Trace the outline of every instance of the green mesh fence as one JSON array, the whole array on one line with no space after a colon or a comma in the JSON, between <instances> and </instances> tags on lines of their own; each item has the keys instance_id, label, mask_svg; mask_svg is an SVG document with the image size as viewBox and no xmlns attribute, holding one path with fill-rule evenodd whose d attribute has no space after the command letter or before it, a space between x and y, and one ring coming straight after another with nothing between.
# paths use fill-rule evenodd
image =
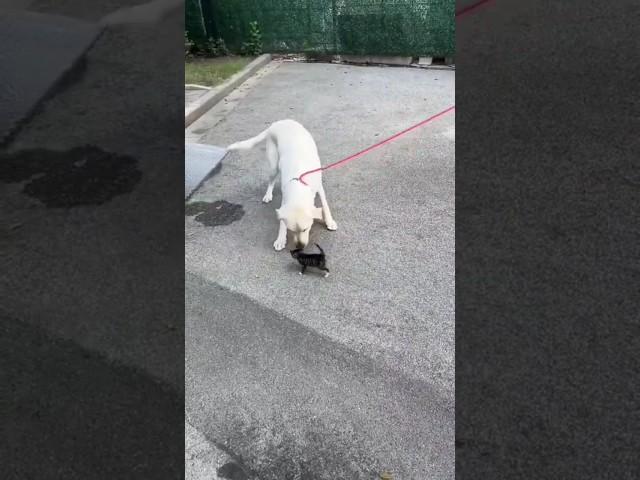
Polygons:
<instances>
[{"instance_id":1,"label":"green mesh fence","mask_svg":"<svg viewBox=\"0 0 640 480\"><path fill-rule=\"evenodd\" d=\"M213 38L222 37L232 51L239 51L243 42L247 40L250 21L257 21L262 34L264 51L273 53L300 52L313 52L329 54L386 55L452 57L455 51L455 29L454 22L455 0L187 0L187 29L195 37L202 33L196 33L204 24L208 36ZM194 12L201 11L203 18L198 19Z\"/></svg>"},{"instance_id":2,"label":"green mesh fence","mask_svg":"<svg viewBox=\"0 0 640 480\"><path fill-rule=\"evenodd\" d=\"M208 33L205 26L204 17L200 0L185 0L185 29L192 40L202 40L208 38Z\"/></svg>"}]
</instances>

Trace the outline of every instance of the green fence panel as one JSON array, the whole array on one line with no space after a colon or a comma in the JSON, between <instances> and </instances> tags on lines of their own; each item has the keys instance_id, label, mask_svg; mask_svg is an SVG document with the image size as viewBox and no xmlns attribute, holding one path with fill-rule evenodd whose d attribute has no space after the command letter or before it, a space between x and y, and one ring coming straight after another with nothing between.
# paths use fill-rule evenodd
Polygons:
<instances>
[{"instance_id":1,"label":"green fence panel","mask_svg":"<svg viewBox=\"0 0 640 480\"><path fill-rule=\"evenodd\" d=\"M273 53L300 52L314 52L330 54L387 55L452 57L455 52L455 0L200 0L205 17L204 21L210 37L222 37L232 50L238 51L248 36L249 23L256 20L262 33L264 51Z\"/></svg>"},{"instance_id":2,"label":"green fence panel","mask_svg":"<svg viewBox=\"0 0 640 480\"><path fill-rule=\"evenodd\" d=\"M185 29L188 33L189 38L193 40L203 40L208 38L207 32L205 26L205 20L201 6L201 0L185 0ZM208 16L212 16L212 12L208 12Z\"/></svg>"}]
</instances>

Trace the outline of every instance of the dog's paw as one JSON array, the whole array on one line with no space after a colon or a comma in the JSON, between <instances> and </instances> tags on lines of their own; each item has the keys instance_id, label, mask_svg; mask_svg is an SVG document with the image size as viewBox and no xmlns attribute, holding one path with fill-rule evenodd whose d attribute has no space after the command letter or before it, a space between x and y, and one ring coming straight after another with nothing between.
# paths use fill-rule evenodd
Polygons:
<instances>
[{"instance_id":1,"label":"dog's paw","mask_svg":"<svg viewBox=\"0 0 640 480\"><path fill-rule=\"evenodd\" d=\"M284 249L286 245L286 238L284 239L277 238L273 245L275 250L278 251L280 251Z\"/></svg>"},{"instance_id":2,"label":"dog's paw","mask_svg":"<svg viewBox=\"0 0 640 480\"><path fill-rule=\"evenodd\" d=\"M272 194L266 193L262 199L262 202L265 203L269 203L271 202L273 197Z\"/></svg>"},{"instance_id":3,"label":"dog's paw","mask_svg":"<svg viewBox=\"0 0 640 480\"><path fill-rule=\"evenodd\" d=\"M325 222L327 230L333 231L337 230L338 227L336 222L332 219L329 220Z\"/></svg>"}]
</instances>

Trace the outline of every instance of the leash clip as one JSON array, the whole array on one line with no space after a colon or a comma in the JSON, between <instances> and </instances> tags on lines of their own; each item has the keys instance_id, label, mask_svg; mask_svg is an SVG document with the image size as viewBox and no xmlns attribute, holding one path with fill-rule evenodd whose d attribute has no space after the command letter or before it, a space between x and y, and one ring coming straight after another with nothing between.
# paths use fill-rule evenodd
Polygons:
<instances>
[{"instance_id":1,"label":"leash clip","mask_svg":"<svg viewBox=\"0 0 640 480\"><path fill-rule=\"evenodd\" d=\"M309 185L305 182L299 177L295 177L290 180L292 181L297 181L305 186L307 186Z\"/></svg>"}]
</instances>

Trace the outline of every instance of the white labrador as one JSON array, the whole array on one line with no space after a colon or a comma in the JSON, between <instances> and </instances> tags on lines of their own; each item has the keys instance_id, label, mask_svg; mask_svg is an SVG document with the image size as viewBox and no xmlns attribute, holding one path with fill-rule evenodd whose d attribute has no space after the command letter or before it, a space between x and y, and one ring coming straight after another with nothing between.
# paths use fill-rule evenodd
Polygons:
<instances>
[{"instance_id":1,"label":"white labrador","mask_svg":"<svg viewBox=\"0 0 640 480\"><path fill-rule=\"evenodd\" d=\"M322 184L321 172L314 173L304 178L307 186L297 180L302 173L321 167L316 145L310 133L299 123L293 120L282 120L274 123L260 134L247 140L229 145L228 150L247 150L266 140L266 152L271 171L267 189L262 202L269 203L272 199L274 187L279 174L282 194L282 205L276 211L279 222L279 233L273 245L276 251L284 249L287 242L287 230L292 231L297 248L304 248L308 243L310 230L314 220L323 220L328 230L336 230L337 226L330 211ZM315 196L320 196L321 208L315 208Z\"/></svg>"}]
</instances>

